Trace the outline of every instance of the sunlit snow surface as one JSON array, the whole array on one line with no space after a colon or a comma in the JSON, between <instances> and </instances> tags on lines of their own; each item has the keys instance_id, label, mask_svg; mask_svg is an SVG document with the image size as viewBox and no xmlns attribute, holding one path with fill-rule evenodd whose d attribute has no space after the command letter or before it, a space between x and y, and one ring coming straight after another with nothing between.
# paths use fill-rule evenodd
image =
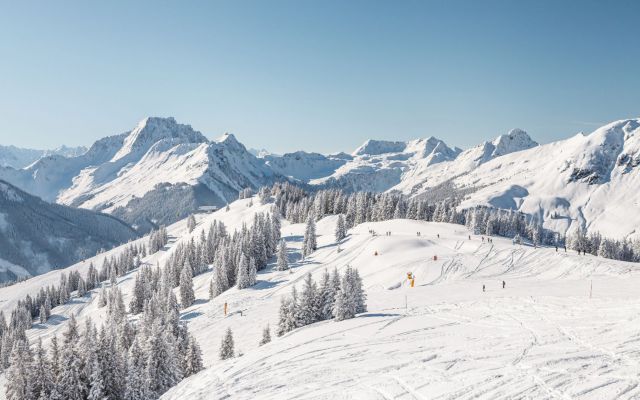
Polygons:
<instances>
[{"instance_id":1,"label":"sunlit snow surface","mask_svg":"<svg viewBox=\"0 0 640 400\"><path fill-rule=\"evenodd\" d=\"M640 306L638 288L640 281L640 266L546 248L515 246L507 239L494 238L493 244L483 243L480 236L471 236L463 226L402 220L363 224L353 229L338 251L333 235L335 216L318 221L319 250L302 263L298 251L304 226L283 224L282 232L288 243L293 272L260 272L256 287L239 291L234 288L211 301L207 300L211 271L194 278L197 302L181 314L203 349L206 369L167 392L162 399L291 399L295 398L360 399L580 398L585 399L632 398L640 396ZM348 264L359 269L367 292L369 312L344 322L325 321L301 328L279 338L274 334L280 300L296 283L300 289L305 273L312 272L317 280L324 269L343 268ZM106 309L97 309L97 293L53 310L54 317L45 325L36 324L28 333L30 341L62 334L69 313L77 313L80 325L87 316L99 322L105 318ZM230 210L199 217L195 237L215 219L222 219L231 230L251 221L253 213L271 208L254 199L254 207L247 207L249 199L233 203ZM36 291L41 284L57 283L59 272L53 272L11 287L0 289L0 308L7 313L19 298ZM184 220L168 228L172 239L167 249L144 260L150 264L163 263L178 242L190 239ZM236 346L244 355L224 362L217 360L222 333L229 327L233 329ZM119 279L128 305L136 271ZM271 323L273 342L259 348L258 344L265 324ZM417 276L416 287L408 288L404 279L410 270ZM88 261L71 268L86 271ZM230 314L224 317L223 303L228 302ZM380 233L376 236L369 235L369 228Z\"/></svg>"}]
</instances>

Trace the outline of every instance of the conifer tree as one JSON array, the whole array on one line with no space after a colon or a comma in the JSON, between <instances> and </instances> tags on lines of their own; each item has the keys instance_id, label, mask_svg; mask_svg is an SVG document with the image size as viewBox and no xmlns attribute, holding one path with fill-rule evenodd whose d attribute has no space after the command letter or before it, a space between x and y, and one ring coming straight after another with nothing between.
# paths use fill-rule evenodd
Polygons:
<instances>
[{"instance_id":1,"label":"conifer tree","mask_svg":"<svg viewBox=\"0 0 640 400\"><path fill-rule=\"evenodd\" d=\"M276 332L277 336L281 336L290 331L291 329L288 323L289 319L289 301L284 295L281 299L279 311L279 317L278 326Z\"/></svg>"},{"instance_id":2,"label":"conifer tree","mask_svg":"<svg viewBox=\"0 0 640 400\"><path fill-rule=\"evenodd\" d=\"M305 258L317 249L317 244L315 222L314 217L312 213L310 213L307 219L306 227L303 242L303 246L302 251Z\"/></svg>"},{"instance_id":3,"label":"conifer tree","mask_svg":"<svg viewBox=\"0 0 640 400\"><path fill-rule=\"evenodd\" d=\"M298 325L303 326L314 323L318 320L319 313L317 307L316 292L318 291L310 273L308 273L305 278L304 284L300 299L298 318Z\"/></svg>"},{"instance_id":4,"label":"conifer tree","mask_svg":"<svg viewBox=\"0 0 640 400\"><path fill-rule=\"evenodd\" d=\"M33 364L33 357L28 344L25 340L18 340L14 345L11 354L10 365L6 372L7 383L6 384L6 396L8 400L30 400L34 398L33 383L31 380Z\"/></svg>"},{"instance_id":5,"label":"conifer tree","mask_svg":"<svg viewBox=\"0 0 640 400\"><path fill-rule=\"evenodd\" d=\"M222 341L220 351L220 359L225 360L234 357L234 345L233 336L232 332L230 328L228 328Z\"/></svg>"},{"instance_id":6,"label":"conifer tree","mask_svg":"<svg viewBox=\"0 0 640 400\"><path fill-rule=\"evenodd\" d=\"M277 259L277 268L275 268L279 271L284 271L289 269L287 251L286 244L284 240L280 240L278 248Z\"/></svg>"},{"instance_id":7,"label":"conifer tree","mask_svg":"<svg viewBox=\"0 0 640 400\"><path fill-rule=\"evenodd\" d=\"M343 240L346 236L346 227L344 217L341 213L337 220L335 232L335 236L336 242L339 242Z\"/></svg>"},{"instance_id":8,"label":"conifer tree","mask_svg":"<svg viewBox=\"0 0 640 400\"><path fill-rule=\"evenodd\" d=\"M47 319L46 313L46 309L44 305L44 304L40 306L39 315L39 320L41 324L42 324L46 323Z\"/></svg>"},{"instance_id":9,"label":"conifer tree","mask_svg":"<svg viewBox=\"0 0 640 400\"><path fill-rule=\"evenodd\" d=\"M189 337L185 354L185 366L184 373L185 377L192 375L197 373L203 369L202 352L199 346L194 338L190 335Z\"/></svg>"},{"instance_id":10,"label":"conifer tree","mask_svg":"<svg viewBox=\"0 0 640 400\"><path fill-rule=\"evenodd\" d=\"M42 340L39 338L35 354L35 360L32 373L34 378L33 387L33 399L49 399L54 385L54 379L51 365L48 359L45 351L42 345Z\"/></svg>"},{"instance_id":11,"label":"conifer tree","mask_svg":"<svg viewBox=\"0 0 640 400\"><path fill-rule=\"evenodd\" d=\"M185 263L180 276L180 296L181 304L182 308L186 308L192 305L195 300L195 295L193 285L193 281L191 268L189 267L188 263Z\"/></svg>"},{"instance_id":12,"label":"conifer tree","mask_svg":"<svg viewBox=\"0 0 640 400\"><path fill-rule=\"evenodd\" d=\"M336 290L337 288L334 283L328 271L325 270L322 277L319 289L318 298L318 307L319 315L321 320L331 319L333 315L332 316L332 311L335 295ZM333 272L337 275L337 271Z\"/></svg>"},{"instance_id":13,"label":"conifer tree","mask_svg":"<svg viewBox=\"0 0 640 400\"><path fill-rule=\"evenodd\" d=\"M357 269L352 269L351 274L353 293L354 300L355 304L355 313L362 313L367 311L366 302L366 295L364 291L363 286L362 280Z\"/></svg>"},{"instance_id":14,"label":"conifer tree","mask_svg":"<svg viewBox=\"0 0 640 400\"><path fill-rule=\"evenodd\" d=\"M195 218L193 214L190 214L187 221L187 228L189 233L193 232L196 226L196 222Z\"/></svg>"},{"instance_id":15,"label":"conifer tree","mask_svg":"<svg viewBox=\"0 0 640 400\"><path fill-rule=\"evenodd\" d=\"M250 257L249 262L248 274L249 282L249 286L254 286L257 282L257 274L256 263L254 259Z\"/></svg>"},{"instance_id":16,"label":"conifer tree","mask_svg":"<svg viewBox=\"0 0 640 400\"><path fill-rule=\"evenodd\" d=\"M90 380L90 388L88 398L88 400L101 400L109 398L108 395L103 377L102 365L97 358L93 360L92 374Z\"/></svg>"},{"instance_id":17,"label":"conifer tree","mask_svg":"<svg viewBox=\"0 0 640 400\"><path fill-rule=\"evenodd\" d=\"M259 343L260 347L261 346L270 342L271 340L270 328L268 324L267 325L263 330L263 333L261 341Z\"/></svg>"},{"instance_id":18,"label":"conifer tree","mask_svg":"<svg viewBox=\"0 0 640 400\"><path fill-rule=\"evenodd\" d=\"M130 400L146 400L150 398L149 396L145 379L145 364L144 355L137 338L135 338L129 350L127 360L127 373L125 387L125 399Z\"/></svg>"},{"instance_id":19,"label":"conifer tree","mask_svg":"<svg viewBox=\"0 0 640 400\"><path fill-rule=\"evenodd\" d=\"M74 315L72 314L65 331L60 364L60 374L57 387L62 398L70 400L83 400L87 389L82 379L82 367L83 361L80 353L78 344L79 340L79 334L76 320Z\"/></svg>"},{"instance_id":20,"label":"conifer tree","mask_svg":"<svg viewBox=\"0 0 640 400\"><path fill-rule=\"evenodd\" d=\"M250 286L249 268L250 266L248 257L243 253L240 258L240 261L238 265L237 280L237 285L238 289L242 289L246 288Z\"/></svg>"},{"instance_id":21,"label":"conifer tree","mask_svg":"<svg viewBox=\"0 0 640 400\"><path fill-rule=\"evenodd\" d=\"M145 351L146 355L145 384L149 391L149 396L155 398L159 397L182 379L181 363L177 360L175 348L172 345L170 334L163 329L160 323L156 322L153 326L150 334L147 340Z\"/></svg>"}]
</instances>

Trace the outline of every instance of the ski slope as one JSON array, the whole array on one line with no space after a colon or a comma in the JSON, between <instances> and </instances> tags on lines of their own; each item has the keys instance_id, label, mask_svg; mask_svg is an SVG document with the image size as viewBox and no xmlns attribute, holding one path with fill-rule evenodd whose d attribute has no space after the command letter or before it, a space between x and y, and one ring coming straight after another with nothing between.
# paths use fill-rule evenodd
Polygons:
<instances>
[{"instance_id":1,"label":"ski slope","mask_svg":"<svg viewBox=\"0 0 640 400\"><path fill-rule=\"evenodd\" d=\"M243 290L231 289L213 300L207 299L211 271L194 278L197 301L181 315L202 347L206 369L180 383L164 395L162 399L381 399L567 398L589 399L632 398L640 396L640 305L637 287L640 282L640 265L614 261L547 248L513 245L509 239L494 238L492 244L483 243L480 236L471 235L463 226L407 220L396 220L363 224L352 229L343 243L336 245L333 235L336 217L326 217L317 223L319 250L302 262L299 250L305 226L283 223L282 233L290 249L291 272L260 271L256 286ZM326 321L300 328L281 337L274 336L280 299L311 272L317 280L324 269L343 268L348 264L360 270L368 297L368 312L343 322ZM179 242L197 236L215 219L223 221L230 231L250 222L254 214L271 208L255 199L233 202L230 210L197 216L198 227L188 235L185 220L168 227L170 242L165 249L144 259L145 263L162 265ZM31 341L61 334L71 313L76 313L81 325L86 317L98 322L105 319L106 308L97 308L97 292L52 310L53 316L45 325L37 324L27 333ZM19 299L35 291L43 284L58 283L60 271L55 271L0 290L0 308L7 314ZM232 328L237 351L244 355L223 362L218 359L218 351L225 329ZM128 305L136 271L118 279ZM263 347L257 346L266 323L271 324L273 341ZM86 270L90 261L100 267L100 256L70 268ZM410 289L405 278L409 270L416 275L416 286ZM223 304L227 301L230 315L224 317Z\"/></svg>"}]
</instances>

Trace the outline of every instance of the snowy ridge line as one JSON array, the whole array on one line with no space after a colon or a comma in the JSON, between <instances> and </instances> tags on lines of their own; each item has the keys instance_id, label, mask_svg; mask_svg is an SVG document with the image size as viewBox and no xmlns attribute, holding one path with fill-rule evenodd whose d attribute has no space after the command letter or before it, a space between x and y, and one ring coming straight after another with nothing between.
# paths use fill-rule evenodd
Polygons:
<instances>
[{"instance_id":1,"label":"snowy ridge line","mask_svg":"<svg viewBox=\"0 0 640 400\"><path fill-rule=\"evenodd\" d=\"M0 167L0 178L44 200L111 213L145 233L160 223L167 225L186 217L202 205L222 206L238 198L238 192L246 188L256 191L259 187L287 180L315 188L337 188L349 193L361 191L399 193L436 203L447 198L461 198L460 210L480 206L514 210L536 217L544 230L568 237L582 230L587 235L600 233L614 241L637 238L640 221L638 208L630 189L640 185L640 119L626 119L609 123L588 134L579 134L565 140L539 145L519 128L465 151L447 146L443 141L432 137L404 142L377 140L369 140L350 155L345 153L325 155L300 151L283 155L265 154L258 158L244 147L233 135L227 134L215 141L210 141L199 132L170 118L144 118L135 128L120 135L100 139L85 152L73 157L52 155L40 159L22 169ZM619 245L612 250L604 246L602 252L625 252ZM598 240L592 253L600 251Z\"/></svg>"}]
</instances>

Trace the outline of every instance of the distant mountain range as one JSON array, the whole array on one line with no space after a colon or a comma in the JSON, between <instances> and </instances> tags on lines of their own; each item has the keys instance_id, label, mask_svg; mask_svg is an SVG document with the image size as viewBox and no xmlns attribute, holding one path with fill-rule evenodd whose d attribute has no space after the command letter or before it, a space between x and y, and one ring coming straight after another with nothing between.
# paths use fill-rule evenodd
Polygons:
<instances>
[{"instance_id":1,"label":"distant mountain range","mask_svg":"<svg viewBox=\"0 0 640 400\"><path fill-rule=\"evenodd\" d=\"M635 193L640 183L640 119L631 119L613 122L588 135L580 134L565 140L539 145L522 130L516 129L467 150L450 147L441 140L433 137L405 142L369 140L350 154L340 153L327 155L302 151L278 155L262 150L248 150L230 134L212 142L189 126L177 123L173 118L145 118L131 131L99 140L84 153L74 157L48 155L23 168L0 167L0 178L30 193L52 202L109 213L122 219L142 231L180 219L201 205L223 205L237 198L238 191L247 187L255 189L282 180L297 181L311 186L340 188L347 191L396 191L412 196L423 196L434 200L455 195L463 199L462 207L485 205L519 210L537 216L546 227L563 233L581 227L616 237L637 235L636 228L640 223L640 204Z\"/></svg>"},{"instance_id":2,"label":"distant mountain range","mask_svg":"<svg viewBox=\"0 0 640 400\"><path fill-rule=\"evenodd\" d=\"M18 169L26 167L41 158L51 155L59 155L67 157L75 157L84 154L87 150L87 148L82 146L78 147L72 147L62 146L52 150L39 150L20 148L13 146L6 146L0 145L0 167L10 167Z\"/></svg>"}]
</instances>

